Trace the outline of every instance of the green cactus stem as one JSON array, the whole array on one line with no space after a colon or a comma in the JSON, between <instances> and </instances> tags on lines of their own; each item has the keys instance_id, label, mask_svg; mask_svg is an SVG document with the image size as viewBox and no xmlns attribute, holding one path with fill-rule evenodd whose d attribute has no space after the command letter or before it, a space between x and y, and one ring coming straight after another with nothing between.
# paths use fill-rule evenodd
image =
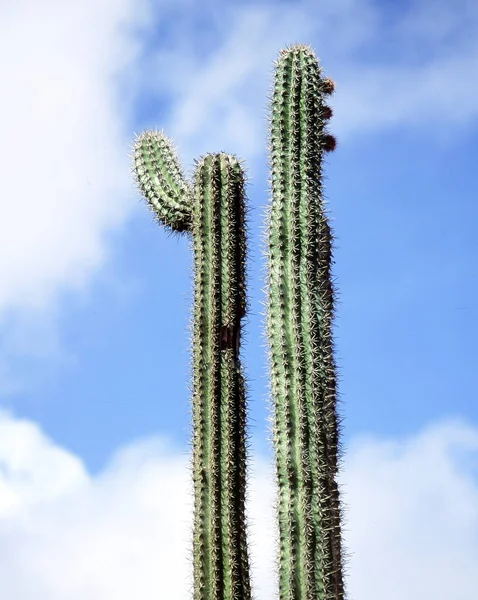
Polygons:
<instances>
[{"instance_id":1,"label":"green cactus stem","mask_svg":"<svg viewBox=\"0 0 478 600\"><path fill-rule=\"evenodd\" d=\"M333 81L323 78L317 59L309 46L297 45L282 51L276 63L270 117L271 202L268 211L268 296L267 325L273 418L272 434L278 489L277 516L279 528L279 600L342 600L344 596L339 495L336 480L338 460L338 420L336 412L336 379L331 330L334 298L330 274L332 236L325 212L322 191L322 154L335 148L335 139L324 129L332 111L325 103L325 96L333 92Z\"/></svg>"},{"instance_id":2,"label":"green cactus stem","mask_svg":"<svg viewBox=\"0 0 478 600\"><path fill-rule=\"evenodd\" d=\"M251 600L245 511L246 471L246 404L244 380L239 357L241 322L246 310L245 279L245 179L241 164L235 157L224 153L208 154L197 161L192 186L185 181L170 142L161 132L147 132L137 137L134 147L134 171L139 188L162 223L177 231L191 232L194 255L194 300L192 346L193 388L192 392L194 512L193 546L194 600Z\"/></svg>"}]
</instances>

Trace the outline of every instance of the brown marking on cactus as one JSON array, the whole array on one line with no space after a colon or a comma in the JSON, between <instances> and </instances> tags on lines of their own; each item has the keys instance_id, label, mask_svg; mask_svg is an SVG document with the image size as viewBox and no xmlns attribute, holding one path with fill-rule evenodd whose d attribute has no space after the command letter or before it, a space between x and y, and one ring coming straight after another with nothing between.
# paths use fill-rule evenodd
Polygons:
<instances>
[{"instance_id":1,"label":"brown marking on cactus","mask_svg":"<svg viewBox=\"0 0 478 600\"><path fill-rule=\"evenodd\" d=\"M324 105L322 109L322 118L325 120L329 120L333 115L333 111L331 107L327 105Z\"/></svg>"},{"instance_id":2,"label":"brown marking on cactus","mask_svg":"<svg viewBox=\"0 0 478 600\"><path fill-rule=\"evenodd\" d=\"M322 145L324 152L333 152L336 148L337 144L337 140L336 139L333 135L329 134L328 134L324 136L323 140Z\"/></svg>"},{"instance_id":3,"label":"brown marking on cactus","mask_svg":"<svg viewBox=\"0 0 478 600\"><path fill-rule=\"evenodd\" d=\"M221 327L220 334L220 340L219 342L221 350L232 349L233 347L233 331L231 327L226 325Z\"/></svg>"},{"instance_id":4,"label":"brown marking on cactus","mask_svg":"<svg viewBox=\"0 0 478 600\"><path fill-rule=\"evenodd\" d=\"M219 346L221 350L234 350L234 357L235 361L239 356L240 334L240 325L234 326L227 325L223 325L220 332L219 337Z\"/></svg>"},{"instance_id":5,"label":"brown marking on cactus","mask_svg":"<svg viewBox=\"0 0 478 600\"><path fill-rule=\"evenodd\" d=\"M322 81L322 90L325 95L332 95L335 89L335 84L333 80L329 78L324 78Z\"/></svg>"},{"instance_id":6,"label":"brown marking on cactus","mask_svg":"<svg viewBox=\"0 0 478 600\"><path fill-rule=\"evenodd\" d=\"M237 359L239 355L240 339L240 327L238 326L234 328L233 337L233 345L235 353L235 358Z\"/></svg>"}]
</instances>

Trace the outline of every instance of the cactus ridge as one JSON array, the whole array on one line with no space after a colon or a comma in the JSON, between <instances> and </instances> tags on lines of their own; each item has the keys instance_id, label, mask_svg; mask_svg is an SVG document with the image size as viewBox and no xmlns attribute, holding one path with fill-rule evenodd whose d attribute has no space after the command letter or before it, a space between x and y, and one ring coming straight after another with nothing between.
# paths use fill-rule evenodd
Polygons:
<instances>
[{"instance_id":1,"label":"cactus ridge","mask_svg":"<svg viewBox=\"0 0 478 600\"><path fill-rule=\"evenodd\" d=\"M194 295L192 341L192 449L192 470L194 490L193 559L194 600L251 600L245 507L246 483L246 389L239 356L241 325L246 309L245 270L246 247L245 222L245 178L242 166L238 159L224 152L206 155L197 161L192 185L185 181L170 140L157 132L148 132L138 137L134 145L133 168L141 190L161 223L176 231L186 231L191 234L194 254Z\"/></svg>"},{"instance_id":2,"label":"cactus ridge","mask_svg":"<svg viewBox=\"0 0 478 600\"><path fill-rule=\"evenodd\" d=\"M342 600L344 596L340 531L340 505L336 480L338 453L338 425L336 411L336 382L331 331L334 298L330 275L332 236L325 213L322 191L321 174L323 152L334 148L325 127L331 111L323 98L333 91L333 82L323 78L316 56L309 46L295 45L282 51L276 63L270 114L271 203L268 212L268 294L267 327L272 398L274 411L272 432L278 488L277 516L279 528L279 596L281 600Z\"/></svg>"}]
</instances>

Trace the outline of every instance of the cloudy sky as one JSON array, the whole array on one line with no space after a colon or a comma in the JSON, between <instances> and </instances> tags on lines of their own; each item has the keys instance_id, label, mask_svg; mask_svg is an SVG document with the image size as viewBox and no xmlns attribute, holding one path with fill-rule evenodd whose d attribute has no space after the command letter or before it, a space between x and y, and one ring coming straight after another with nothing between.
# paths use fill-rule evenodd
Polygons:
<instances>
[{"instance_id":1,"label":"cloudy sky","mask_svg":"<svg viewBox=\"0 0 478 600\"><path fill-rule=\"evenodd\" d=\"M313 45L326 74L336 81L331 129L338 138L338 150L326 160L326 190L336 238L334 273L339 293L335 331L345 454L341 482L346 513L347 585L351 600L470 600L478 587L478 383L477 195L478 121L478 5L475 0L316 0L262 2L203 0L0 0L0 140L0 597L12 600L184 600L190 597L191 482L188 468L190 427L188 326L192 296L190 247L185 239L170 236L157 225L136 192L130 173L130 151L135 132L161 127L174 139L188 173L197 155L222 149L244 158L249 176L251 305L243 354L249 384L252 451L249 505L255 598L275 599L272 455L268 437L267 381L263 333L261 229L268 199L266 137L272 63L283 46L298 42Z\"/></svg>"}]
</instances>

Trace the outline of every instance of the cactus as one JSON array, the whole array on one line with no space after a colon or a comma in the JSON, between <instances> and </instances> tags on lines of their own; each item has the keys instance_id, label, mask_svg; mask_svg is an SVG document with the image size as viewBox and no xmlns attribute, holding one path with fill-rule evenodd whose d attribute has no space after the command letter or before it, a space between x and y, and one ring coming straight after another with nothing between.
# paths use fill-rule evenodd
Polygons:
<instances>
[{"instance_id":1,"label":"cactus","mask_svg":"<svg viewBox=\"0 0 478 600\"><path fill-rule=\"evenodd\" d=\"M338 420L336 412L336 381L331 332L334 296L330 276L332 235L325 213L322 192L322 153L335 149L335 138L326 132L325 125L332 111L325 103L325 97L333 91L333 81L323 78L316 56L308 46L296 45L282 51L275 65L275 75L270 112L270 132L271 200L267 217L268 266L267 325L273 418L272 436L278 492L277 515L279 530L279 600L342 600L344 596L339 495L336 479L338 460Z\"/></svg>"},{"instance_id":2,"label":"cactus","mask_svg":"<svg viewBox=\"0 0 478 600\"><path fill-rule=\"evenodd\" d=\"M223 153L209 154L197 161L192 185L184 178L170 140L160 131L142 133L134 142L133 171L140 190L161 223L178 232L190 232L194 253L194 301L192 343L193 388L192 392L194 512L193 541L194 600L249 600L251 596L245 514L246 460L246 416L245 387L239 357L241 322L246 310L245 279L245 178L241 164L234 156Z\"/></svg>"},{"instance_id":3,"label":"cactus","mask_svg":"<svg viewBox=\"0 0 478 600\"><path fill-rule=\"evenodd\" d=\"M278 491L277 516L279 531L279 600L344 600L340 499L336 480L339 456L339 425L336 408L336 378L332 334L334 292L331 280L332 237L322 198L322 154L335 150L336 140L324 128L332 113L324 99L334 91L333 81L324 77L311 47L296 45L282 51L276 65L270 116L271 201L268 212L268 300L267 325L273 418L272 434ZM244 172L238 159L225 153L209 154L197 161L193 182L186 182L170 140L161 132L152 131L137 136L134 146L133 169L139 188L161 224L178 233L191 233L194 253L193 384L192 402L193 432L194 531L193 538L194 600L251 600L245 513L246 464L246 414L245 387L239 357L241 322L246 310L245 275L245 213Z\"/></svg>"}]
</instances>

